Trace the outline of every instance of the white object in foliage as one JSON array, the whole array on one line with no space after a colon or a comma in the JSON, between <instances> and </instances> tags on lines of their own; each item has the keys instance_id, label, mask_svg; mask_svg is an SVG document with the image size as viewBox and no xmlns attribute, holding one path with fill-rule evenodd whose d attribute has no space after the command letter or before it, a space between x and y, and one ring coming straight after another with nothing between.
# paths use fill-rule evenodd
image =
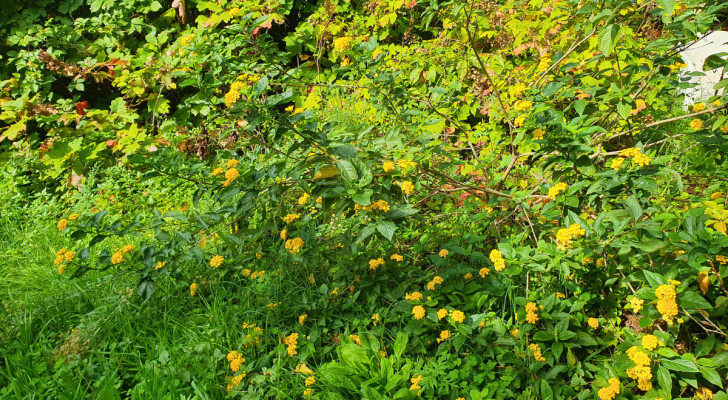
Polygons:
<instances>
[{"instance_id":1,"label":"white object in foliage","mask_svg":"<svg viewBox=\"0 0 728 400\"><path fill-rule=\"evenodd\" d=\"M707 34L684 50L680 54L686 66L682 71L680 79L689 78L689 82L695 84L695 86L684 90L685 97L682 109L687 110L692 105L698 102L703 102L716 94L714 85L721 81L723 73L723 68L706 71L702 69L706 58L711 55L724 52L728 52L728 32L724 31L714 31ZM685 72L704 72L705 76L685 76ZM728 77L728 71L726 71L726 77ZM721 89L718 94L722 93Z\"/></svg>"}]
</instances>

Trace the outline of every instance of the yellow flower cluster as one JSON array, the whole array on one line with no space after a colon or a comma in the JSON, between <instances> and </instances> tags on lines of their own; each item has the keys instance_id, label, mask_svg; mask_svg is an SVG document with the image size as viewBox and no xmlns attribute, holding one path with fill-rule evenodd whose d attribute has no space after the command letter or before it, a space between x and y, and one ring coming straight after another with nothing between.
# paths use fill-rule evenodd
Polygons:
<instances>
[{"instance_id":1,"label":"yellow flower cluster","mask_svg":"<svg viewBox=\"0 0 728 400\"><path fill-rule=\"evenodd\" d=\"M641 152L641 150L636 148L629 148L621 151L619 155L622 157L631 157L634 163L640 166L645 166L650 164L650 158Z\"/></svg>"},{"instance_id":2,"label":"yellow flower cluster","mask_svg":"<svg viewBox=\"0 0 728 400\"><path fill-rule=\"evenodd\" d=\"M463 276L463 281L467 281L473 278L473 274L469 272L467 273Z\"/></svg>"},{"instance_id":3,"label":"yellow flower cluster","mask_svg":"<svg viewBox=\"0 0 728 400\"><path fill-rule=\"evenodd\" d=\"M404 181L403 183L402 181L401 188L402 192L407 195L411 194L414 190L414 186L412 182L408 181Z\"/></svg>"},{"instance_id":4,"label":"yellow flower cluster","mask_svg":"<svg viewBox=\"0 0 728 400\"><path fill-rule=\"evenodd\" d=\"M306 203L311 196L308 193L304 193L300 198L299 196L298 203L299 205L303 205L306 204Z\"/></svg>"},{"instance_id":5,"label":"yellow flower cluster","mask_svg":"<svg viewBox=\"0 0 728 400\"><path fill-rule=\"evenodd\" d=\"M414 301L418 301L422 300L423 296L420 292L414 292L412 293L406 293L405 299L407 300Z\"/></svg>"},{"instance_id":6,"label":"yellow flower cluster","mask_svg":"<svg viewBox=\"0 0 728 400\"><path fill-rule=\"evenodd\" d=\"M409 390L420 390L421 388L419 384L423 377L422 375L416 375L411 378L411 380L410 380L412 385L410 386Z\"/></svg>"},{"instance_id":7,"label":"yellow flower cluster","mask_svg":"<svg viewBox=\"0 0 728 400\"><path fill-rule=\"evenodd\" d=\"M227 390L230 391L241 383L242 383L242 380L246 375L245 371L231 378L230 382L227 387Z\"/></svg>"},{"instance_id":8,"label":"yellow flower cluster","mask_svg":"<svg viewBox=\"0 0 728 400\"><path fill-rule=\"evenodd\" d=\"M545 131L542 129L538 128L533 131L533 139L536 140L542 140L544 137Z\"/></svg>"},{"instance_id":9,"label":"yellow flower cluster","mask_svg":"<svg viewBox=\"0 0 728 400\"><path fill-rule=\"evenodd\" d=\"M286 240L287 238L287 229L283 229L280 233L280 237L282 240Z\"/></svg>"},{"instance_id":10,"label":"yellow flower cluster","mask_svg":"<svg viewBox=\"0 0 728 400\"><path fill-rule=\"evenodd\" d=\"M572 244L572 240L584 235L586 231L578 224L575 223L567 228L563 228L557 231L556 237L557 245L558 249L563 250L570 248Z\"/></svg>"},{"instance_id":11,"label":"yellow flower cluster","mask_svg":"<svg viewBox=\"0 0 728 400\"><path fill-rule=\"evenodd\" d=\"M305 243L304 242L301 238L298 237L290 240L287 240L285 244L285 249L289 251L289 253L294 254L298 254Z\"/></svg>"},{"instance_id":12,"label":"yellow flower cluster","mask_svg":"<svg viewBox=\"0 0 728 400\"><path fill-rule=\"evenodd\" d=\"M669 325L673 325L673 320L678 314L678 307L676 301L676 296L675 285L670 284L668 285L662 285L657 288L654 295L657 297L657 310L661 313L663 318Z\"/></svg>"},{"instance_id":13,"label":"yellow flower cluster","mask_svg":"<svg viewBox=\"0 0 728 400\"><path fill-rule=\"evenodd\" d=\"M548 192L548 197L552 199L555 199L559 194L567 189L567 185L563 182L560 182L550 188Z\"/></svg>"},{"instance_id":14,"label":"yellow flower cluster","mask_svg":"<svg viewBox=\"0 0 728 400\"><path fill-rule=\"evenodd\" d=\"M620 383L617 378L609 378L609 386L604 388L599 389L598 393L598 397L602 400L612 400L621 392Z\"/></svg>"},{"instance_id":15,"label":"yellow flower cluster","mask_svg":"<svg viewBox=\"0 0 728 400\"><path fill-rule=\"evenodd\" d=\"M57 226L58 230L62 230L66 228L68 225L68 220L66 219L62 219L58 221Z\"/></svg>"},{"instance_id":16,"label":"yellow flower cluster","mask_svg":"<svg viewBox=\"0 0 728 400\"><path fill-rule=\"evenodd\" d=\"M438 254L441 258L445 258L449 255L449 251L446 249L441 249Z\"/></svg>"},{"instance_id":17,"label":"yellow flower cluster","mask_svg":"<svg viewBox=\"0 0 728 400\"><path fill-rule=\"evenodd\" d=\"M630 302L630 305L632 309L635 314L639 312L642 308L645 301L634 296Z\"/></svg>"},{"instance_id":18,"label":"yellow flower cluster","mask_svg":"<svg viewBox=\"0 0 728 400\"><path fill-rule=\"evenodd\" d=\"M390 206L386 201L382 200L378 200L378 201L372 203L368 206L362 206L358 204L355 205L355 211L358 211L357 212L361 210L365 211L369 211L380 210L384 212L389 212L390 210Z\"/></svg>"},{"instance_id":19,"label":"yellow flower cluster","mask_svg":"<svg viewBox=\"0 0 728 400\"><path fill-rule=\"evenodd\" d=\"M522 82L518 82L518 83L512 85L508 87L508 90L509 94L512 98L516 98L521 96L526 89L526 85Z\"/></svg>"},{"instance_id":20,"label":"yellow flower cluster","mask_svg":"<svg viewBox=\"0 0 728 400\"><path fill-rule=\"evenodd\" d=\"M438 343L440 343L443 341L450 339L452 336L451 332L448 330L443 330L442 332L441 330L440 336L437 340Z\"/></svg>"},{"instance_id":21,"label":"yellow flower cluster","mask_svg":"<svg viewBox=\"0 0 728 400\"><path fill-rule=\"evenodd\" d=\"M288 224L289 224L300 218L300 214L287 214L286 216L282 218L285 223Z\"/></svg>"},{"instance_id":22,"label":"yellow flower cluster","mask_svg":"<svg viewBox=\"0 0 728 400\"><path fill-rule=\"evenodd\" d=\"M415 305L412 310L412 314L414 315L415 319L419 320L423 319L426 313L425 308L420 305Z\"/></svg>"},{"instance_id":23,"label":"yellow flower cluster","mask_svg":"<svg viewBox=\"0 0 728 400\"><path fill-rule=\"evenodd\" d=\"M661 345L662 345L661 341L655 336L651 334L646 334L648 335L643 336L641 340L641 344L643 348L649 351L652 351Z\"/></svg>"},{"instance_id":24,"label":"yellow flower cluster","mask_svg":"<svg viewBox=\"0 0 728 400\"><path fill-rule=\"evenodd\" d=\"M369 263L369 269L371 270L375 270L380 266L384 265L385 263L384 259L382 258L376 258L378 259L373 259L369 260L368 265Z\"/></svg>"},{"instance_id":25,"label":"yellow flower cluster","mask_svg":"<svg viewBox=\"0 0 728 400\"><path fill-rule=\"evenodd\" d=\"M533 104L531 101L525 100L517 100L514 105L514 109L519 112L525 111L530 109L531 107L532 109Z\"/></svg>"},{"instance_id":26,"label":"yellow flower cluster","mask_svg":"<svg viewBox=\"0 0 728 400\"><path fill-rule=\"evenodd\" d=\"M410 160L405 159L401 159L397 161L397 166L399 166L402 170L417 166L417 163Z\"/></svg>"},{"instance_id":27,"label":"yellow flower cluster","mask_svg":"<svg viewBox=\"0 0 728 400\"><path fill-rule=\"evenodd\" d=\"M403 261L403 256L400 255L395 253L390 256L390 259L395 260L393 261L399 262Z\"/></svg>"},{"instance_id":28,"label":"yellow flower cluster","mask_svg":"<svg viewBox=\"0 0 728 400\"><path fill-rule=\"evenodd\" d=\"M158 270L162 268L166 265L166 262L162 261L156 262L155 269Z\"/></svg>"},{"instance_id":29,"label":"yellow flower cluster","mask_svg":"<svg viewBox=\"0 0 728 400\"><path fill-rule=\"evenodd\" d=\"M622 166L625 160L625 158L621 157L617 157L613 159L612 160L611 165L610 167L616 171L618 171Z\"/></svg>"},{"instance_id":30,"label":"yellow flower cluster","mask_svg":"<svg viewBox=\"0 0 728 400\"><path fill-rule=\"evenodd\" d=\"M456 322L459 323L463 323L465 320L465 314L461 311L457 310L453 310L450 314L451 319Z\"/></svg>"},{"instance_id":31,"label":"yellow flower cluster","mask_svg":"<svg viewBox=\"0 0 728 400\"><path fill-rule=\"evenodd\" d=\"M479 270L479 274L481 278L485 278L485 276L489 275L490 271L490 269L486 267L484 267Z\"/></svg>"},{"instance_id":32,"label":"yellow flower cluster","mask_svg":"<svg viewBox=\"0 0 728 400\"><path fill-rule=\"evenodd\" d=\"M346 36L340 37L339 37L333 40L333 49L336 51L346 51L350 49L352 45L352 43L353 37Z\"/></svg>"},{"instance_id":33,"label":"yellow flower cluster","mask_svg":"<svg viewBox=\"0 0 728 400\"><path fill-rule=\"evenodd\" d=\"M438 320L441 320L447 317L449 314L448 310L444 308L437 310L437 314Z\"/></svg>"},{"instance_id":34,"label":"yellow flower cluster","mask_svg":"<svg viewBox=\"0 0 728 400\"><path fill-rule=\"evenodd\" d=\"M312 386L316 381L315 377L311 376L307 377L304 383L305 386Z\"/></svg>"},{"instance_id":35,"label":"yellow flower cluster","mask_svg":"<svg viewBox=\"0 0 728 400\"><path fill-rule=\"evenodd\" d=\"M556 298L563 299L565 299L565 294L560 292L556 292L555 294Z\"/></svg>"},{"instance_id":36,"label":"yellow flower cluster","mask_svg":"<svg viewBox=\"0 0 728 400\"><path fill-rule=\"evenodd\" d=\"M536 313L538 309L538 307L535 302L530 302L525 306L526 312L526 322L531 323L529 324L534 324L538 321L539 317Z\"/></svg>"},{"instance_id":37,"label":"yellow flower cluster","mask_svg":"<svg viewBox=\"0 0 728 400\"><path fill-rule=\"evenodd\" d=\"M225 172L225 176L226 180L223 182L222 186L224 187L228 187L233 181L239 177L239 171L235 168L230 168Z\"/></svg>"},{"instance_id":38,"label":"yellow flower cluster","mask_svg":"<svg viewBox=\"0 0 728 400\"><path fill-rule=\"evenodd\" d=\"M588 325L593 329L597 329L599 326L599 321L595 318L589 318L588 321Z\"/></svg>"},{"instance_id":39,"label":"yellow flower cluster","mask_svg":"<svg viewBox=\"0 0 728 400\"><path fill-rule=\"evenodd\" d=\"M705 104L701 102L693 105L693 112L699 112L705 110Z\"/></svg>"},{"instance_id":40,"label":"yellow flower cluster","mask_svg":"<svg viewBox=\"0 0 728 400\"><path fill-rule=\"evenodd\" d=\"M532 343L529 347L536 361L546 361L546 360L542 355L542 351L539 345Z\"/></svg>"},{"instance_id":41,"label":"yellow flower cluster","mask_svg":"<svg viewBox=\"0 0 728 400\"><path fill-rule=\"evenodd\" d=\"M635 367L626 370L627 375L638 382L638 388L643 391L647 391L651 389L652 385L651 381L652 377L652 372L650 366L651 361L648 355L635 346L632 346L626 353L631 361L635 363Z\"/></svg>"},{"instance_id":42,"label":"yellow flower cluster","mask_svg":"<svg viewBox=\"0 0 728 400\"><path fill-rule=\"evenodd\" d=\"M245 360L239 352L235 350L230 351L227 356L227 361L228 361L230 365L229 365L232 372L237 372L241 369L240 368L245 361Z\"/></svg>"},{"instance_id":43,"label":"yellow flower cluster","mask_svg":"<svg viewBox=\"0 0 728 400\"><path fill-rule=\"evenodd\" d=\"M372 315L371 319L373 323L374 326L378 326L377 325L380 320L380 315L377 313L376 313Z\"/></svg>"},{"instance_id":44,"label":"yellow flower cluster","mask_svg":"<svg viewBox=\"0 0 728 400\"><path fill-rule=\"evenodd\" d=\"M197 284L193 282L190 286L189 288L190 290L190 296L195 296L198 290L198 286Z\"/></svg>"},{"instance_id":45,"label":"yellow flower cluster","mask_svg":"<svg viewBox=\"0 0 728 400\"><path fill-rule=\"evenodd\" d=\"M361 340L359 336L357 335L351 334L350 336L349 334L349 339L356 343L357 345L361 345Z\"/></svg>"},{"instance_id":46,"label":"yellow flower cluster","mask_svg":"<svg viewBox=\"0 0 728 400\"><path fill-rule=\"evenodd\" d=\"M223 257L219 255L216 255L212 257L209 263L209 265L214 268L216 268L223 264L224 259Z\"/></svg>"},{"instance_id":47,"label":"yellow flower cluster","mask_svg":"<svg viewBox=\"0 0 728 400\"><path fill-rule=\"evenodd\" d=\"M126 245L122 247L122 249L117 251L111 256L111 260L112 264L119 264L123 262L124 260L124 255L128 253L133 251L136 247L133 245Z\"/></svg>"},{"instance_id":48,"label":"yellow flower cluster","mask_svg":"<svg viewBox=\"0 0 728 400\"><path fill-rule=\"evenodd\" d=\"M521 116L516 117L513 123L515 128L523 127L525 122L526 117L523 115L519 115Z\"/></svg>"},{"instance_id":49,"label":"yellow flower cluster","mask_svg":"<svg viewBox=\"0 0 728 400\"><path fill-rule=\"evenodd\" d=\"M391 161L386 161L382 164L382 168L385 173L388 173L394 170L395 166L393 162Z\"/></svg>"},{"instance_id":50,"label":"yellow flower cluster","mask_svg":"<svg viewBox=\"0 0 728 400\"><path fill-rule=\"evenodd\" d=\"M703 124L701 120L696 118L691 121L690 126L693 130L699 130L703 128Z\"/></svg>"},{"instance_id":51,"label":"yellow flower cluster","mask_svg":"<svg viewBox=\"0 0 728 400\"><path fill-rule=\"evenodd\" d=\"M297 354L296 347L297 349L297 341L299 336L298 333L292 333L292 334L288 336L283 339L283 345L284 343L287 347L287 352L289 356L293 356L293 355Z\"/></svg>"},{"instance_id":52,"label":"yellow flower cluster","mask_svg":"<svg viewBox=\"0 0 728 400\"><path fill-rule=\"evenodd\" d=\"M444 283L443 282L443 278L442 278L439 276L435 276L427 285L427 290L435 290L436 286L436 285Z\"/></svg>"},{"instance_id":53,"label":"yellow flower cluster","mask_svg":"<svg viewBox=\"0 0 728 400\"><path fill-rule=\"evenodd\" d=\"M506 265L502 254L499 250L495 249L494 249L489 253L489 258L494 265L494 268L499 272L505 269Z\"/></svg>"}]
</instances>

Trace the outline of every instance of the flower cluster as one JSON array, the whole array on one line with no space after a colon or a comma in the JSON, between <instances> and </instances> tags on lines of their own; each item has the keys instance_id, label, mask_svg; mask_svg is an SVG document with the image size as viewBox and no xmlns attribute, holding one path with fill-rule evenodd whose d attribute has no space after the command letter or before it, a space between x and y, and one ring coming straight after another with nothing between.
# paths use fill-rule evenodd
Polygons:
<instances>
[{"instance_id":1,"label":"flower cluster","mask_svg":"<svg viewBox=\"0 0 728 400\"><path fill-rule=\"evenodd\" d=\"M395 164L391 161L386 161L382 164L382 168L385 173L388 173L395 169Z\"/></svg>"},{"instance_id":2,"label":"flower cluster","mask_svg":"<svg viewBox=\"0 0 728 400\"><path fill-rule=\"evenodd\" d=\"M449 255L449 251L446 249L441 249L438 254L440 258L445 258Z\"/></svg>"},{"instance_id":3,"label":"flower cluster","mask_svg":"<svg viewBox=\"0 0 728 400\"><path fill-rule=\"evenodd\" d=\"M604 388L599 389L598 393L598 397L602 400L612 400L621 392L620 381L615 378L609 378L609 386Z\"/></svg>"},{"instance_id":4,"label":"flower cluster","mask_svg":"<svg viewBox=\"0 0 728 400\"><path fill-rule=\"evenodd\" d=\"M676 301L676 293L674 284L670 284L666 285L662 285L657 288L654 295L657 297L657 310L661 313L664 320L670 325L672 325L674 319L678 314L678 307Z\"/></svg>"},{"instance_id":5,"label":"flower cluster","mask_svg":"<svg viewBox=\"0 0 728 400\"><path fill-rule=\"evenodd\" d=\"M235 350L232 351L227 354L227 360L229 363L230 368L232 372L238 372L245 360L239 352Z\"/></svg>"},{"instance_id":6,"label":"flower cluster","mask_svg":"<svg viewBox=\"0 0 728 400\"><path fill-rule=\"evenodd\" d=\"M436 285L444 283L443 282L443 278L442 278L439 276L435 276L427 285L427 290L431 290L429 291L435 290Z\"/></svg>"},{"instance_id":7,"label":"flower cluster","mask_svg":"<svg viewBox=\"0 0 728 400\"><path fill-rule=\"evenodd\" d=\"M539 317L536 313L538 309L538 307L535 302L530 302L525 306L526 312L526 322L531 323L529 324L534 324L538 321Z\"/></svg>"},{"instance_id":8,"label":"flower cluster","mask_svg":"<svg viewBox=\"0 0 728 400\"><path fill-rule=\"evenodd\" d=\"M190 286L189 288L190 290L190 296L195 296L198 290L198 286L197 284L193 282Z\"/></svg>"},{"instance_id":9,"label":"flower cluster","mask_svg":"<svg viewBox=\"0 0 728 400\"><path fill-rule=\"evenodd\" d=\"M641 344L643 348L649 351L652 351L661 345L662 345L661 341L655 336L651 334L646 334L648 335L643 336L641 340Z\"/></svg>"},{"instance_id":10,"label":"flower cluster","mask_svg":"<svg viewBox=\"0 0 728 400\"><path fill-rule=\"evenodd\" d=\"M393 261L399 262L403 261L404 257L400 255L395 253L390 256L390 259L395 260Z\"/></svg>"},{"instance_id":11,"label":"flower cluster","mask_svg":"<svg viewBox=\"0 0 728 400\"><path fill-rule=\"evenodd\" d=\"M311 197L308 193L304 193L303 195L299 197L298 202L299 205L303 205L307 203L308 199Z\"/></svg>"},{"instance_id":12,"label":"flower cluster","mask_svg":"<svg viewBox=\"0 0 728 400\"><path fill-rule=\"evenodd\" d=\"M290 240L287 240L285 244L285 249L289 251L289 253L294 254L298 254L305 243L304 242L300 237L295 238Z\"/></svg>"},{"instance_id":13,"label":"flower cluster","mask_svg":"<svg viewBox=\"0 0 728 400\"><path fill-rule=\"evenodd\" d=\"M437 314L438 320L441 320L447 317L449 314L448 310L444 308L437 310Z\"/></svg>"},{"instance_id":14,"label":"flower cluster","mask_svg":"<svg viewBox=\"0 0 728 400\"><path fill-rule=\"evenodd\" d=\"M283 339L283 345L284 343L287 347L287 352L289 356L293 356L293 355L297 354L296 348L297 348L298 333L292 333L292 334L288 336Z\"/></svg>"},{"instance_id":15,"label":"flower cluster","mask_svg":"<svg viewBox=\"0 0 728 400\"><path fill-rule=\"evenodd\" d=\"M300 214L289 214L282 218L285 223L288 224L292 223L293 222L297 219L300 218Z\"/></svg>"},{"instance_id":16,"label":"flower cluster","mask_svg":"<svg viewBox=\"0 0 728 400\"><path fill-rule=\"evenodd\" d=\"M135 249L135 245L125 245L121 249L116 251L111 257L111 263L114 264L119 264L123 262L124 260L124 255L131 252Z\"/></svg>"},{"instance_id":17,"label":"flower cluster","mask_svg":"<svg viewBox=\"0 0 728 400\"><path fill-rule=\"evenodd\" d=\"M599 326L599 321L595 318L589 318L587 324L593 329L597 329Z\"/></svg>"},{"instance_id":18,"label":"flower cluster","mask_svg":"<svg viewBox=\"0 0 728 400\"><path fill-rule=\"evenodd\" d=\"M533 104L531 101L525 100L517 100L514 105L514 109L519 112L525 111L530 109L531 107L532 109Z\"/></svg>"},{"instance_id":19,"label":"flower cluster","mask_svg":"<svg viewBox=\"0 0 728 400\"><path fill-rule=\"evenodd\" d=\"M411 194L414 190L414 188L415 188L413 183L409 181L404 181L403 183L402 181L401 188L402 192L407 195Z\"/></svg>"},{"instance_id":20,"label":"flower cluster","mask_svg":"<svg viewBox=\"0 0 728 400\"><path fill-rule=\"evenodd\" d=\"M502 254L499 250L495 249L494 249L489 253L489 258L494 265L494 268L499 272L505 269L506 265ZM482 272L480 276L483 276ZM485 274L487 275L487 271Z\"/></svg>"},{"instance_id":21,"label":"flower cluster","mask_svg":"<svg viewBox=\"0 0 728 400\"><path fill-rule=\"evenodd\" d=\"M533 139L536 140L542 140L544 137L545 132L544 130L539 128L540 129L535 129L533 132Z\"/></svg>"},{"instance_id":22,"label":"flower cluster","mask_svg":"<svg viewBox=\"0 0 728 400\"><path fill-rule=\"evenodd\" d=\"M640 166L646 166L650 164L650 158L641 152L640 149L634 148L630 148L620 151L620 157L631 157L634 163ZM611 168L617 170L614 165L614 160Z\"/></svg>"},{"instance_id":23,"label":"flower cluster","mask_svg":"<svg viewBox=\"0 0 728 400\"><path fill-rule=\"evenodd\" d=\"M380 320L380 315L377 313L376 313L372 315L371 320L374 326L378 326L377 325Z\"/></svg>"},{"instance_id":24,"label":"flower cluster","mask_svg":"<svg viewBox=\"0 0 728 400\"><path fill-rule=\"evenodd\" d=\"M463 323L465 320L465 314L461 311L457 310L453 310L450 314L451 319L456 322L459 323Z\"/></svg>"},{"instance_id":25,"label":"flower cluster","mask_svg":"<svg viewBox=\"0 0 728 400\"><path fill-rule=\"evenodd\" d=\"M384 259L382 258L376 258L378 259L373 259L369 260L368 265L369 263L369 269L371 270L375 270L380 266L384 265L385 263Z\"/></svg>"},{"instance_id":26,"label":"flower cluster","mask_svg":"<svg viewBox=\"0 0 728 400\"><path fill-rule=\"evenodd\" d=\"M652 372L650 366L651 361L648 355L635 346L632 346L626 353L631 361L635 363L635 367L630 368L626 370L627 375L638 382L638 388L643 391L647 391L651 389L652 385L651 381L652 377Z\"/></svg>"},{"instance_id":27,"label":"flower cluster","mask_svg":"<svg viewBox=\"0 0 728 400\"><path fill-rule=\"evenodd\" d=\"M223 257L219 255L216 255L212 257L209 263L209 265L214 268L216 268L223 264L224 259Z\"/></svg>"},{"instance_id":28,"label":"flower cluster","mask_svg":"<svg viewBox=\"0 0 728 400\"><path fill-rule=\"evenodd\" d=\"M421 386L419 384L423 377L422 375L415 375L417 376L413 376L410 380L412 385L410 386L409 390L420 390L421 388Z\"/></svg>"},{"instance_id":29,"label":"flower cluster","mask_svg":"<svg viewBox=\"0 0 728 400\"><path fill-rule=\"evenodd\" d=\"M390 210L390 206L386 201L382 200L378 200L378 201L372 203L368 206L362 206L358 204L355 205L355 211L358 211L357 212L361 210L366 211L371 211L380 210L384 212L389 212Z\"/></svg>"},{"instance_id":30,"label":"flower cluster","mask_svg":"<svg viewBox=\"0 0 728 400\"><path fill-rule=\"evenodd\" d=\"M415 292L411 293L406 293L405 299L411 301L418 301L422 300L423 296L420 292Z\"/></svg>"},{"instance_id":31,"label":"flower cluster","mask_svg":"<svg viewBox=\"0 0 728 400\"><path fill-rule=\"evenodd\" d=\"M556 237L557 245L558 249L563 250L570 248L572 244L572 240L584 235L586 233L584 229L578 224L575 223L567 228L563 228L557 231Z\"/></svg>"},{"instance_id":32,"label":"flower cluster","mask_svg":"<svg viewBox=\"0 0 728 400\"><path fill-rule=\"evenodd\" d=\"M635 314L639 312L642 308L645 301L634 296L630 302L630 305L632 309Z\"/></svg>"},{"instance_id":33,"label":"flower cluster","mask_svg":"<svg viewBox=\"0 0 728 400\"><path fill-rule=\"evenodd\" d=\"M529 347L536 361L546 361L546 360L542 355L542 351L539 345L534 343L531 343Z\"/></svg>"},{"instance_id":34,"label":"flower cluster","mask_svg":"<svg viewBox=\"0 0 728 400\"><path fill-rule=\"evenodd\" d=\"M489 275L490 271L490 269L486 267L484 267L479 270L479 274L481 278L485 278L485 276Z\"/></svg>"},{"instance_id":35,"label":"flower cluster","mask_svg":"<svg viewBox=\"0 0 728 400\"><path fill-rule=\"evenodd\" d=\"M72 262L76 255L75 251L70 251L64 248L62 248L56 253L56 257L54 261L54 265L58 266L58 273L62 275L66 271L66 266L63 262Z\"/></svg>"},{"instance_id":36,"label":"flower cluster","mask_svg":"<svg viewBox=\"0 0 728 400\"><path fill-rule=\"evenodd\" d=\"M690 124L691 129L695 130L695 131L699 130L703 128L703 124L701 120L696 118L697 119L693 119Z\"/></svg>"},{"instance_id":37,"label":"flower cluster","mask_svg":"<svg viewBox=\"0 0 728 400\"><path fill-rule=\"evenodd\" d=\"M448 330L443 330L442 332L441 330L440 336L437 340L437 343L441 343L443 341L450 339L452 336L451 332Z\"/></svg>"},{"instance_id":38,"label":"flower cluster","mask_svg":"<svg viewBox=\"0 0 728 400\"><path fill-rule=\"evenodd\" d=\"M64 218L64 219L59 220L57 224L57 228L58 230L62 230L66 228L68 225L68 220Z\"/></svg>"},{"instance_id":39,"label":"flower cluster","mask_svg":"<svg viewBox=\"0 0 728 400\"><path fill-rule=\"evenodd\" d=\"M412 167L416 167L417 165L417 163L410 160L403 159L399 159L401 160L397 161L397 166L404 170Z\"/></svg>"},{"instance_id":40,"label":"flower cluster","mask_svg":"<svg viewBox=\"0 0 728 400\"><path fill-rule=\"evenodd\" d=\"M426 313L425 308L420 305L415 305L412 310L412 314L414 315L415 319L419 320L423 319Z\"/></svg>"},{"instance_id":41,"label":"flower cluster","mask_svg":"<svg viewBox=\"0 0 728 400\"><path fill-rule=\"evenodd\" d=\"M552 199L555 199L559 194L567 189L567 185L563 182L560 182L550 188L549 189L548 193L548 197Z\"/></svg>"}]
</instances>

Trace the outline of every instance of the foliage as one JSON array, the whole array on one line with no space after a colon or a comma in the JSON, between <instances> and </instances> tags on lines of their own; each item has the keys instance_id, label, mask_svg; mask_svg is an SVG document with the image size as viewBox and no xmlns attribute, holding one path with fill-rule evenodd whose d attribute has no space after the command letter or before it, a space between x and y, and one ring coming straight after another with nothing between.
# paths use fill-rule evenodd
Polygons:
<instances>
[{"instance_id":1,"label":"foliage","mask_svg":"<svg viewBox=\"0 0 728 400\"><path fill-rule=\"evenodd\" d=\"M174 1L170 8L151 0L71 0L5 9L0 75L2 197L13 208L37 209L50 197L52 224L63 239L44 251L60 282L122 276L137 288L114 299L100 298L67 314L55 331L37 330L34 317L13 308L3 341L24 338L3 352L4 395L22 397L16 365L49 358L38 351L56 346L52 332L78 347L73 358L53 357L54 384L42 383L44 365L22 379L37 392L175 396L250 398L307 397L326 399L497 398L725 398L728 351L726 342L728 220L725 157L728 129L725 95L716 95L682 113L680 48L726 23L727 5L720 1L526 1L474 2L397 0L300 2L284 1ZM154 336L166 309L178 324L157 347L144 339L138 357L129 332ZM727 66L720 54L707 59L705 70ZM21 217L13 214L7 225L19 232ZM78 387L73 375L82 375L90 385ZM127 339L118 346L109 340L118 334ZM36 333L44 345L30 345ZM155 387L162 375L174 378ZM114 365L107 354L122 355Z\"/></svg>"}]
</instances>

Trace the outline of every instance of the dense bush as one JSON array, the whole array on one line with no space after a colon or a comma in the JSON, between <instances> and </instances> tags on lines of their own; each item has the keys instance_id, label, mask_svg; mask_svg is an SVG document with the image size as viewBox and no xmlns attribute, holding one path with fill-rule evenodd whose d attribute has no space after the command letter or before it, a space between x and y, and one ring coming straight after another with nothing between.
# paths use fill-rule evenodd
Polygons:
<instances>
[{"instance_id":1,"label":"dense bush","mask_svg":"<svg viewBox=\"0 0 728 400\"><path fill-rule=\"evenodd\" d=\"M43 254L35 256L56 282L87 300L76 305L19 304L7 296L0 395L23 398L25 389L43 397L236 398L406 399L419 397L456 399L525 398L717 398L726 399L728 300L727 171L722 162L728 143L727 98L719 94L682 112L679 51L699 36L726 24L728 4L721 1L519 1L230 1L68 0L5 8L0 74L2 197L8 211L4 237L26 230L28 221L53 228L26 234L49 239ZM92 285L103 285L120 279L118 296L94 297ZM718 54L708 59L706 69L727 67ZM29 221L16 211L42 209Z\"/></svg>"}]
</instances>

